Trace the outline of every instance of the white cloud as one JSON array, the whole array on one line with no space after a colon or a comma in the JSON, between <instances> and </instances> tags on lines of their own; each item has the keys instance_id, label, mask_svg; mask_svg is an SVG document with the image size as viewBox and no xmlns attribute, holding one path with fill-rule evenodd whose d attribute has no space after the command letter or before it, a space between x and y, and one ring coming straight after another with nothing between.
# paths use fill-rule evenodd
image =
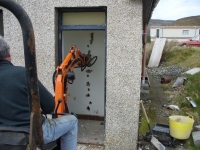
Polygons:
<instances>
[{"instance_id":1,"label":"white cloud","mask_svg":"<svg viewBox=\"0 0 200 150\"><path fill-rule=\"evenodd\" d=\"M176 20L182 18L191 16L195 16L200 15L200 0L160 0L157 6L154 10L152 15L152 19L170 20Z\"/></svg>"}]
</instances>

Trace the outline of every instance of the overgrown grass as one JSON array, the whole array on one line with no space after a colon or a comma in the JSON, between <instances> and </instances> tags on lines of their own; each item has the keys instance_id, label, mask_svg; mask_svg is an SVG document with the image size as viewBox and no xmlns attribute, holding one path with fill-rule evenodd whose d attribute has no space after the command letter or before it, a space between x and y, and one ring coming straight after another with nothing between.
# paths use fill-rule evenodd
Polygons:
<instances>
[{"instance_id":1,"label":"overgrown grass","mask_svg":"<svg viewBox=\"0 0 200 150\"><path fill-rule=\"evenodd\" d=\"M177 65L183 67L200 67L200 63L199 59L200 53L200 48L198 47L188 47L190 46L182 47L178 46L178 42L176 41L167 41L164 47L162 55L160 62L164 62L164 66ZM150 42L152 43L148 43L146 47L146 65L148 64L153 47L154 43L155 42Z\"/></svg>"},{"instance_id":2,"label":"overgrown grass","mask_svg":"<svg viewBox=\"0 0 200 150\"><path fill-rule=\"evenodd\" d=\"M174 89L178 94L172 100L176 102L174 104L179 106L180 110L178 113L179 115L188 116L192 116L194 120L194 125L199 125L200 123L200 108L199 110L200 104L200 73L196 73L198 74L190 75L184 75L188 77L188 78L184 83L184 85L175 89ZM190 150L198 150L200 149L199 147L195 147L192 136L190 134L190 138L187 141L187 145L185 149ZM168 84L163 84L164 90L168 90L172 91L172 86L173 82L172 82ZM186 97L191 97L192 100L196 103L197 107L195 108L191 105L189 101L186 100Z\"/></svg>"},{"instance_id":3,"label":"overgrown grass","mask_svg":"<svg viewBox=\"0 0 200 150\"><path fill-rule=\"evenodd\" d=\"M183 115L188 116L188 115L193 116L194 120L194 125L199 125L200 123L200 73L197 73L193 75L183 75L189 78L185 81L183 86L174 89L172 88L173 80L171 83L162 85L163 89L167 91L172 91L177 94L176 95L173 99L175 99L175 104L179 106L180 110L179 115ZM165 45L162 56L161 61L162 62L164 62L164 66L176 65L182 67L187 68L191 68L200 67L200 59L199 61L200 55L200 48L198 47L182 47L178 46L176 41L171 41L173 42L167 42ZM187 142L187 149L190 150L199 150L199 147L195 147L191 135ZM147 57L150 57L151 52L153 47L153 43L152 43L148 45L147 50ZM192 106L189 101L186 100L186 97L191 97L194 102L195 102L197 106L196 108L192 107ZM149 61L149 58L146 59Z\"/></svg>"},{"instance_id":4,"label":"overgrown grass","mask_svg":"<svg viewBox=\"0 0 200 150\"><path fill-rule=\"evenodd\" d=\"M185 81L183 86L175 89L172 89L172 86L173 82L170 83L162 86L165 90L174 90L178 91L175 93L178 93L176 99L177 104L181 109L181 110L180 114L185 115L189 115L193 116L196 124L200 124L200 118L199 120L200 112L200 108L199 110L200 104L200 73L196 73L198 74L191 75L185 74L185 75L188 79ZM161 61L165 61L164 66L177 65L181 67L187 68L191 68L200 67L200 62L198 58L200 57L200 48L196 47L182 47L176 46L176 42L172 42L171 45L169 42L163 51L164 55ZM193 101L198 105L195 109L186 99L186 97L191 97Z\"/></svg>"},{"instance_id":5,"label":"overgrown grass","mask_svg":"<svg viewBox=\"0 0 200 150\"><path fill-rule=\"evenodd\" d=\"M161 61L165 60L163 61L167 62L165 64L165 66L174 65L178 65L182 67L200 67L200 61L198 59L200 55L200 48L190 47L173 47L173 48L169 50L166 53L164 50L165 55L163 56L162 57Z\"/></svg>"},{"instance_id":6,"label":"overgrown grass","mask_svg":"<svg viewBox=\"0 0 200 150\"><path fill-rule=\"evenodd\" d=\"M199 110L200 104L200 73L196 73L198 74L191 75L187 75L188 79L187 81L186 79L182 92L183 93L176 98L178 99L182 114L185 115L190 115L194 117L195 123L196 124L200 124L200 118L199 120L200 112L200 108ZM186 99L186 97L191 97L191 99L195 102L197 106L196 108L192 107L192 105Z\"/></svg>"},{"instance_id":7,"label":"overgrown grass","mask_svg":"<svg viewBox=\"0 0 200 150\"><path fill-rule=\"evenodd\" d=\"M165 61L163 62L165 62L169 55L170 56L171 55L171 51L178 46L178 41L174 40L170 41L166 41L163 51L161 59L161 62Z\"/></svg>"},{"instance_id":8,"label":"overgrown grass","mask_svg":"<svg viewBox=\"0 0 200 150\"><path fill-rule=\"evenodd\" d=\"M140 124L139 132L141 135L145 135L146 132L150 130L149 129L148 124L143 111L141 109L141 113L140 111L141 117L142 115L140 122L141 120L141 126ZM149 106L146 108L145 109L148 113L148 117L150 126L152 127L156 124L156 120L155 119L157 118L153 117L156 115L156 111L153 107Z\"/></svg>"}]
</instances>

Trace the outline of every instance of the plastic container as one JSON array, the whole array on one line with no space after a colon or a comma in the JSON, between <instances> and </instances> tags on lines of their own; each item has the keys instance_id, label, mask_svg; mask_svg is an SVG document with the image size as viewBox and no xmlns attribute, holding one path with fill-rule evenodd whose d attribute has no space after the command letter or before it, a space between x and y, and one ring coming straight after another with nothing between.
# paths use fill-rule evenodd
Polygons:
<instances>
[{"instance_id":1,"label":"plastic container","mask_svg":"<svg viewBox=\"0 0 200 150\"><path fill-rule=\"evenodd\" d=\"M175 116L170 116L169 119L170 135L175 138L178 139L182 140L187 139L188 139L191 133L193 127L194 121L194 120L192 116L187 116L173 115Z\"/></svg>"}]
</instances>

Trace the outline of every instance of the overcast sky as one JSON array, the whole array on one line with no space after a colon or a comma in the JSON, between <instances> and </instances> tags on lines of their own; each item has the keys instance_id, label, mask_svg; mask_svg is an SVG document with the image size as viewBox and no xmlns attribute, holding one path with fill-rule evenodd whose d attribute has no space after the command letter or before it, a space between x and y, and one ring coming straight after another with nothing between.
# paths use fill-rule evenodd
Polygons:
<instances>
[{"instance_id":1,"label":"overcast sky","mask_svg":"<svg viewBox=\"0 0 200 150\"><path fill-rule=\"evenodd\" d=\"M191 16L195 16L200 15L200 0L160 0L156 8L154 10L151 19L171 20L176 20L182 18Z\"/></svg>"}]
</instances>

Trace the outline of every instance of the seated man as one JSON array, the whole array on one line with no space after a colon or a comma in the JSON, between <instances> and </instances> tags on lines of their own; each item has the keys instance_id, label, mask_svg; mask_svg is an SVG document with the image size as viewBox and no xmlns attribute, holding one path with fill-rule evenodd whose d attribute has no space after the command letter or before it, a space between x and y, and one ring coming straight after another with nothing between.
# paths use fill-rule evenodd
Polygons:
<instances>
[{"instance_id":1,"label":"seated man","mask_svg":"<svg viewBox=\"0 0 200 150\"><path fill-rule=\"evenodd\" d=\"M30 128L30 114L28 96L27 89L26 68L19 66L14 66L11 62L10 48L8 44L4 39L4 38L0 36L0 126L9 126ZM59 118L49 119L42 116L42 126L44 142L45 144L56 140L61 137L61 150L76 150L77 140L77 129L78 131L77 122L78 122L76 117L72 115L68 114L63 116ZM40 81L39 82L40 105L42 110L45 114L49 114L54 111L55 105L54 99L50 92L44 87Z\"/></svg>"}]
</instances>

